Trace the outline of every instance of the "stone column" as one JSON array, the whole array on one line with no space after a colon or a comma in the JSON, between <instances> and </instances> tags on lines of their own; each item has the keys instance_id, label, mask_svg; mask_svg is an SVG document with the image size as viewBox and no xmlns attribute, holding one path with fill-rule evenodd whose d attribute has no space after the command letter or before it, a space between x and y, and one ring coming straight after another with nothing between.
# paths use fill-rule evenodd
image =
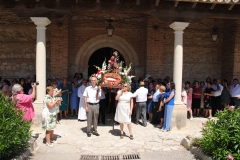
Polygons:
<instances>
[{"instance_id":1,"label":"stone column","mask_svg":"<svg viewBox=\"0 0 240 160\"><path fill-rule=\"evenodd\" d=\"M181 104L181 97L182 81L182 77L183 59L183 31L189 24L190 23L182 22L175 22L170 25L171 26L169 27L176 31L173 33L175 33L174 50L174 56L173 73L173 80L175 84L176 89L175 102L177 104Z\"/></svg>"},{"instance_id":2,"label":"stone column","mask_svg":"<svg viewBox=\"0 0 240 160\"><path fill-rule=\"evenodd\" d=\"M45 26L49 25L51 23L49 19L45 17L31 17L31 19L37 27L37 31L36 50L36 81L40 82L39 83L38 87L37 85L36 99L36 103L42 103L44 98L46 94L45 89L46 91L46 42L46 36L45 32L46 28Z\"/></svg>"},{"instance_id":3,"label":"stone column","mask_svg":"<svg viewBox=\"0 0 240 160\"><path fill-rule=\"evenodd\" d=\"M170 26L175 32L174 51L174 55L173 74L173 80L175 84L176 93L175 96L175 104L173 112L171 128L181 129L185 128L186 124L187 114L186 107L181 101L182 80L183 57L183 31L189 24L190 23L182 22L175 22L170 25Z\"/></svg>"},{"instance_id":4,"label":"stone column","mask_svg":"<svg viewBox=\"0 0 240 160\"><path fill-rule=\"evenodd\" d=\"M36 49L36 81L40 82L39 83L36 90L36 99L34 103L36 117L38 120L38 118L41 114L42 104L43 106L43 100L46 94L46 32L45 34L46 26L49 25L51 23L49 19L46 17L31 17L31 19L37 27ZM38 125L39 119L38 122L35 121Z\"/></svg>"}]
</instances>

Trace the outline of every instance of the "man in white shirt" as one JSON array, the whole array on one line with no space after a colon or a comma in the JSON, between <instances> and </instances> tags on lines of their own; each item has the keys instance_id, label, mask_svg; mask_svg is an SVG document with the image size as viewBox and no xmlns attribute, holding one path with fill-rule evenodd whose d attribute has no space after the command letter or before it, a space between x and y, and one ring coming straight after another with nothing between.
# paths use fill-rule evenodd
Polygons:
<instances>
[{"instance_id":1,"label":"man in white shirt","mask_svg":"<svg viewBox=\"0 0 240 160\"><path fill-rule=\"evenodd\" d=\"M147 99L148 89L144 88L144 84L145 85L143 81L142 80L139 84L140 88L136 90L136 91L133 95L133 97L136 97L136 122L135 122L138 126L139 122L139 118L141 114L141 116L142 122L144 127L148 126L147 125L146 112L146 107L147 107L146 103Z\"/></svg>"},{"instance_id":2,"label":"man in white shirt","mask_svg":"<svg viewBox=\"0 0 240 160\"><path fill-rule=\"evenodd\" d=\"M231 86L230 87L231 101L234 103L229 105L236 105L236 107L239 107L240 105L240 98L239 100L240 96L240 86L238 80L239 79L234 79L233 81L233 85Z\"/></svg>"},{"instance_id":3,"label":"man in white shirt","mask_svg":"<svg viewBox=\"0 0 240 160\"><path fill-rule=\"evenodd\" d=\"M212 85L212 87L214 90L214 94L212 98L212 113L213 115L218 111L222 110L221 107L222 109L221 104L221 96L223 88L222 84L221 86L221 81L222 80L218 79L217 78L216 83L215 85Z\"/></svg>"},{"instance_id":4,"label":"man in white shirt","mask_svg":"<svg viewBox=\"0 0 240 160\"><path fill-rule=\"evenodd\" d=\"M101 87L96 86L96 79L97 78L93 77L91 79L91 86L88 86L85 90L83 94L84 98L84 104L87 115L87 136L90 137L91 137L91 133L90 132L92 124L92 119L93 121L93 134L97 136L99 136L98 132L97 131L97 127L99 112L99 100L101 96Z\"/></svg>"}]
</instances>

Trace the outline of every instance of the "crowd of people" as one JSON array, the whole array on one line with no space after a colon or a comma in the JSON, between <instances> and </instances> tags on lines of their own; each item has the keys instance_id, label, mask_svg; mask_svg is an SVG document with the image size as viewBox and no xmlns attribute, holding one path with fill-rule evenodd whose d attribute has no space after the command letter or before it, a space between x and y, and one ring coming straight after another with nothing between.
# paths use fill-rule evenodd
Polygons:
<instances>
[{"instance_id":1,"label":"crowd of people","mask_svg":"<svg viewBox=\"0 0 240 160\"><path fill-rule=\"evenodd\" d=\"M200 82L196 80L192 82L192 84L188 81L186 81L183 87L182 92L182 101L186 104L190 119L192 121L193 117L197 117L201 116L207 118L211 118L218 112L220 112L224 110L224 108L230 105L234 105L239 108L240 104L240 89L238 79L233 79L228 82L226 79L215 79L211 80L211 78L207 77L205 82L201 81Z\"/></svg>"},{"instance_id":2,"label":"crowd of people","mask_svg":"<svg viewBox=\"0 0 240 160\"><path fill-rule=\"evenodd\" d=\"M47 80L46 93L43 104L42 119L42 129L46 131L46 142L47 146L52 147L55 142L53 138L53 131L57 124L60 124L60 120L69 116L77 116L78 121L87 121L87 136L91 138L91 135L100 136L97 130L98 123L106 124L105 119L106 113L113 113L115 122L120 125L120 138L124 138L124 124L126 124L129 130L129 138L133 140L132 126L131 123L140 124L140 118L142 126L146 127L148 124L152 124L161 129L161 131L166 132L170 130L172 113L174 107L175 85L168 75L164 80L160 79L154 80L150 75L144 79L140 77L138 81L133 80L131 84L127 83L123 84L121 88L103 88L96 85L96 78L92 77L88 79L83 79L82 73L76 73L70 84L66 77L61 80L55 78ZM195 80L192 82L186 81L183 85L181 93L182 99L182 103L186 105L187 115L191 121L194 117L204 116L202 117L211 118L218 112L223 111L226 106L231 105L240 106L240 86L237 78L228 82L226 79L212 79L208 76L205 82ZM18 79L13 79L12 83L5 79L1 83L2 94L10 96L13 100L17 99L17 107L25 111L25 115L23 116L23 120L32 121L35 115L32 103L36 94L36 83L30 83L34 81L34 76L25 79L23 78Z\"/></svg>"}]
</instances>

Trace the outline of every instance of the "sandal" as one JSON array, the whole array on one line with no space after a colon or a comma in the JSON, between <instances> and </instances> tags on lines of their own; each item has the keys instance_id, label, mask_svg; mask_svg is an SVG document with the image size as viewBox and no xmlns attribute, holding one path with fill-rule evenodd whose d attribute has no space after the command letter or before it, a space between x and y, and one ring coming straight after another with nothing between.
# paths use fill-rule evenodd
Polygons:
<instances>
[{"instance_id":1,"label":"sandal","mask_svg":"<svg viewBox=\"0 0 240 160\"><path fill-rule=\"evenodd\" d=\"M46 141L46 145L50 147L54 147L54 145L52 144L48 144Z\"/></svg>"},{"instance_id":2,"label":"sandal","mask_svg":"<svg viewBox=\"0 0 240 160\"><path fill-rule=\"evenodd\" d=\"M133 140L133 135L130 135L130 140Z\"/></svg>"},{"instance_id":3,"label":"sandal","mask_svg":"<svg viewBox=\"0 0 240 160\"><path fill-rule=\"evenodd\" d=\"M124 133L125 132L121 133L120 134L120 139L123 139Z\"/></svg>"},{"instance_id":4,"label":"sandal","mask_svg":"<svg viewBox=\"0 0 240 160\"><path fill-rule=\"evenodd\" d=\"M52 145L53 143L57 144L59 142L55 140L51 140Z\"/></svg>"},{"instance_id":5,"label":"sandal","mask_svg":"<svg viewBox=\"0 0 240 160\"><path fill-rule=\"evenodd\" d=\"M120 134L120 139L123 139L123 134Z\"/></svg>"}]
</instances>

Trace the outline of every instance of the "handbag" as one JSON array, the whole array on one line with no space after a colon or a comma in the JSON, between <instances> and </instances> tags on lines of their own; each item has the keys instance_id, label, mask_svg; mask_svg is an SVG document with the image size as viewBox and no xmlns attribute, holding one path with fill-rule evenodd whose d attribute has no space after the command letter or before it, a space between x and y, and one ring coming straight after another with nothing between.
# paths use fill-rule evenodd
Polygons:
<instances>
[{"instance_id":1,"label":"handbag","mask_svg":"<svg viewBox=\"0 0 240 160\"><path fill-rule=\"evenodd\" d=\"M210 106L210 104L209 103L205 103L204 106L205 108L209 108Z\"/></svg>"}]
</instances>

